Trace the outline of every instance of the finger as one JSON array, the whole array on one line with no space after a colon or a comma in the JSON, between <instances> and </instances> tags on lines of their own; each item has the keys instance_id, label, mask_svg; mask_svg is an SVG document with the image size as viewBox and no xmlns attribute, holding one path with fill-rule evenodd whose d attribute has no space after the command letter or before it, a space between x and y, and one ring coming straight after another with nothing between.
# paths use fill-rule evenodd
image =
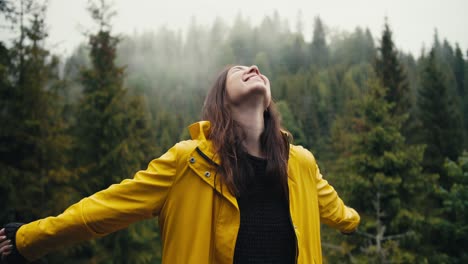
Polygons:
<instances>
[{"instance_id":1,"label":"finger","mask_svg":"<svg viewBox=\"0 0 468 264\"><path fill-rule=\"evenodd\" d=\"M0 247L5 246L3 245L11 244L11 240L5 240L1 242L0 243Z\"/></svg>"},{"instance_id":2,"label":"finger","mask_svg":"<svg viewBox=\"0 0 468 264\"><path fill-rule=\"evenodd\" d=\"M5 255L9 255L12 251L12 246L11 246L6 250L5 251L3 254Z\"/></svg>"},{"instance_id":3,"label":"finger","mask_svg":"<svg viewBox=\"0 0 468 264\"><path fill-rule=\"evenodd\" d=\"M2 235L4 236L0 235L0 243L6 240L7 239L6 236Z\"/></svg>"},{"instance_id":4,"label":"finger","mask_svg":"<svg viewBox=\"0 0 468 264\"><path fill-rule=\"evenodd\" d=\"M6 247L11 246L11 241L9 240L7 240L1 243L0 244L0 252L4 252L6 248Z\"/></svg>"},{"instance_id":5,"label":"finger","mask_svg":"<svg viewBox=\"0 0 468 264\"><path fill-rule=\"evenodd\" d=\"M5 247L1 249L0 250L1 254L4 256L9 255L12 251L12 246L8 246L6 247Z\"/></svg>"},{"instance_id":6,"label":"finger","mask_svg":"<svg viewBox=\"0 0 468 264\"><path fill-rule=\"evenodd\" d=\"M10 250L1 253L2 258L7 256L11 254L12 253L12 249L8 249Z\"/></svg>"},{"instance_id":7,"label":"finger","mask_svg":"<svg viewBox=\"0 0 468 264\"><path fill-rule=\"evenodd\" d=\"M5 234L5 230L3 227L0 231L0 236L4 236Z\"/></svg>"},{"instance_id":8,"label":"finger","mask_svg":"<svg viewBox=\"0 0 468 264\"><path fill-rule=\"evenodd\" d=\"M12 253L6 253L2 255L2 256L6 257Z\"/></svg>"}]
</instances>

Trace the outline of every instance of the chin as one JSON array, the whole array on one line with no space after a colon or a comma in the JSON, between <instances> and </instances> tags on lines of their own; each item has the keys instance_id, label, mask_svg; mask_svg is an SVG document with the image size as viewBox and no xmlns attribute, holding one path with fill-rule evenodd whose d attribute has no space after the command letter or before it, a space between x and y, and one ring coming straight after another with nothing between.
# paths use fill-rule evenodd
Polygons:
<instances>
[{"instance_id":1,"label":"chin","mask_svg":"<svg viewBox=\"0 0 468 264\"><path fill-rule=\"evenodd\" d=\"M264 92L269 91L269 87L264 83L260 81L253 83L250 85L249 85L248 89L252 91L260 91Z\"/></svg>"}]
</instances>

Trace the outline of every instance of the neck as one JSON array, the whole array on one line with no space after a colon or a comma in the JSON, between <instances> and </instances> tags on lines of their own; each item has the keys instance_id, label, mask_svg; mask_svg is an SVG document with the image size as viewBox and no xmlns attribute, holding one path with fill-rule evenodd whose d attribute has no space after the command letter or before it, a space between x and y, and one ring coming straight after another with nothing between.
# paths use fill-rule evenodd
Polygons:
<instances>
[{"instance_id":1,"label":"neck","mask_svg":"<svg viewBox=\"0 0 468 264\"><path fill-rule=\"evenodd\" d=\"M258 108L259 107L255 108L246 109L232 108L233 119L237 121L244 131L246 136L243 142L243 145L246 149L249 154L254 156L261 157L265 157L261 147L260 138L264 130L264 122L263 111L264 111L262 107Z\"/></svg>"}]
</instances>

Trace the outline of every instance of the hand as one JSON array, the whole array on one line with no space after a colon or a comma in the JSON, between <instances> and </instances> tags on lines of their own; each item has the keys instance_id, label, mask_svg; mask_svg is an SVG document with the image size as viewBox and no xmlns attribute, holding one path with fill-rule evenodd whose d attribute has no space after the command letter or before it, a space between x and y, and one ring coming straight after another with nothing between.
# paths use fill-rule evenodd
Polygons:
<instances>
[{"instance_id":1,"label":"hand","mask_svg":"<svg viewBox=\"0 0 468 264\"><path fill-rule=\"evenodd\" d=\"M0 254L2 258L5 257L11 253L13 247L12 243L6 236L5 230L3 227L0 231Z\"/></svg>"}]
</instances>

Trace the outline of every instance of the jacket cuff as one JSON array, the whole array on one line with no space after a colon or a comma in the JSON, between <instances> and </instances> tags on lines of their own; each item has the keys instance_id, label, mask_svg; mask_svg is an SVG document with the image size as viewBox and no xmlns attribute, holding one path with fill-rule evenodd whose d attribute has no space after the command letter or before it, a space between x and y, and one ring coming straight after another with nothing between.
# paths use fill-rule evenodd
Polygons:
<instances>
[{"instance_id":1,"label":"jacket cuff","mask_svg":"<svg viewBox=\"0 0 468 264\"><path fill-rule=\"evenodd\" d=\"M16 244L16 234L18 230L23 224L24 223L10 223L4 226L5 230L6 237L11 241L13 246L12 250L10 254L4 257L2 257L2 263L13 264L18 264L29 263L29 261L20 254L17 249Z\"/></svg>"}]
</instances>

